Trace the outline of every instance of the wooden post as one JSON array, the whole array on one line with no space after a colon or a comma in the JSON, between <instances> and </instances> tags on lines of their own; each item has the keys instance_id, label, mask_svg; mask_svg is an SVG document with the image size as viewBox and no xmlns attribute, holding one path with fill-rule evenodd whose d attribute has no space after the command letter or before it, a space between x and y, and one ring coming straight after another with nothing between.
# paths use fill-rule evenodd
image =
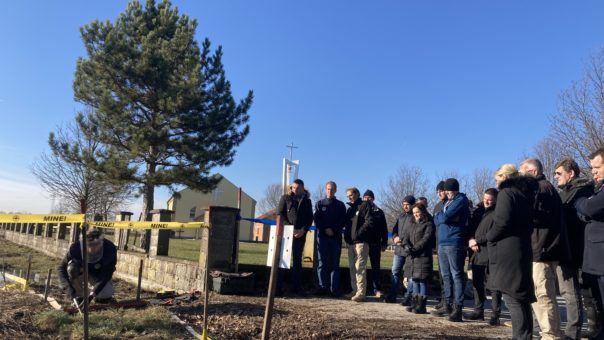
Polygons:
<instances>
[{"instance_id":1,"label":"wooden post","mask_svg":"<svg viewBox=\"0 0 604 340\"><path fill-rule=\"evenodd\" d=\"M265 311L263 327L262 338L264 340L269 339L274 302L275 293L277 285L279 266L281 252L283 229L283 221L282 217L278 215L277 218L276 223L275 244L273 254L272 265L270 274L269 285L267 296L267 303Z\"/></svg>"},{"instance_id":2,"label":"wooden post","mask_svg":"<svg viewBox=\"0 0 604 340\"><path fill-rule=\"evenodd\" d=\"M141 286L142 278L143 264L144 260L142 259L140 259L139 269L138 276L137 292L136 299L137 302L140 301Z\"/></svg>"},{"instance_id":3,"label":"wooden post","mask_svg":"<svg viewBox=\"0 0 604 340\"><path fill-rule=\"evenodd\" d=\"M46 281L44 295L44 301L47 301L49 290L51 277L52 271L52 269L49 269Z\"/></svg>"},{"instance_id":4,"label":"wooden post","mask_svg":"<svg viewBox=\"0 0 604 340\"><path fill-rule=\"evenodd\" d=\"M84 308L83 312L84 320L83 324L84 332L84 340L89 340L89 293L88 260L87 239L88 223L83 223L84 228L82 232L82 236L81 240L82 244L83 260L83 270L84 280Z\"/></svg>"},{"instance_id":5,"label":"wooden post","mask_svg":"<svg viewBox=\"0 0 604 340\"><path fill-rule=\"evenodd\" d=\"M204 304L203 317L202 340L208 340L207 330L207 326L208 322L207 318L208 316L209 294L209 284L208 280L209 274L209 252L206 252L205 256L204 283ZM210 228L206 234L209 240L213 226L211 212L212 214L212 209L208 209L208 219ZM209 245L209 241L207 244Z\"/></svg>"},{"instance_id":6,"label":"wooden post","mask_svg":"<svg viewBox=\"0 0 604 340\"><path fill-rule=\"evenodd\" d=\"M236 227L235 234L233 253L234 263L234 272L238 274L238 267L239 263L238 259L239 249L239 236L241 225L241 220L239 220ZM237 207L241 213L242 193L242 189L243 188L239 187L238 194L238 198Z\"/></svg>"},{"instance_id":7,"label":"wooden post","mask_svg":"<svg viewBox=\"0 0 604 340\"><path fill-rule=\"evenodd\" d=\"M28 256L28 265L25 279L26 281L25 285L25 289L29 287L29 283L31 268L31 263L32 257L30 253Z\"/></svg>"}]
</instances>

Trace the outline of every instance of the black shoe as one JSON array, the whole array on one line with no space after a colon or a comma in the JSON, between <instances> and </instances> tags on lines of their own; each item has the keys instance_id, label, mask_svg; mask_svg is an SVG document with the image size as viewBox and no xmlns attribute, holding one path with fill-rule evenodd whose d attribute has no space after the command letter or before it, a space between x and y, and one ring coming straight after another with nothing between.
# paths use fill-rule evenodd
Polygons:
<instances>
[{"instance_id":1,"label":"black shoe","mask_svg":"<svg viewBox=\"0 0 604 340\"><path fill-rule=\"evenodd\" d=\"M413 312L415 309L419 299L419 296L415 295L411 298L411 304L404 309L408 312Z\"/></svg>"},{"instance_id":2,"label":"black shoe","mask_svg":"<svg viewBox=\"0 0 604 340\"><path fill-rule=\"evenodd\" d=\"M472 312L464 314L463 317L465 319L474 321L479 320L484 321L484 313L483 309L479 309L475 308Z\"/></svg>"},{"instance_id":3,"label":"black shoe","mask_svg":"<svg viewBox=\"0 0 604 340\"><path fill-rule=\"evenodd\" d=\"M420 296L419 295L418 300L413 311L413 313L418 314L425 314L427 313L426 308L427 297L425 296Z\"/></svg>"},{"instance_id":4,"label":"black shoe","mask_svg":"<svg viewBox=\"0 0 604 340\"><path fill-rule=\"evenodd\" d=\"M441 308L436 309L431 312L431 315L442 317L449 316L450 313L451 315L452 310L452 306L448 304L444 304Z\"/></svg>"},{"instance_id":5,"label":"black shoe","mask_svg":"<svg viewBox=\"0 0 604 340\"><path fill-rule=\"evenodd\" d=\"M460 305L454 304L452 310L451 314L449 316L448 320L452 322L462 322L462 306Z\"/></svg>"},{"instance_id":6,"label":"black shoe","mask_svg":"<svg viewBox=\"0 0 604 340\"><path fill-rule=\"evenodd\" d=\"M498 314L492 314L489 320L489 325L494 326L499 326L500 324L500 319Z\"/></svg>"}]
</instances>

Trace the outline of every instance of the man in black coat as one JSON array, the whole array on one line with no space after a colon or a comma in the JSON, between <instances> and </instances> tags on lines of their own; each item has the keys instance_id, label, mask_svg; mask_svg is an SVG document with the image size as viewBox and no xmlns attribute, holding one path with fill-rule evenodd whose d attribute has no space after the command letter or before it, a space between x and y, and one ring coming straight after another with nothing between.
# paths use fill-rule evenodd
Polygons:
<instances>
[{"instance_id":1,"label":"man in black coat","mask_svg":"<svg viewBox=\"0 0 604 340\"><path fill-rule=\"evenodd\" d=\"M313 219L312 204L308 193L304 188L304 182L300 179L295 179L291 185L290 192L282 196L278 205L277 212L284 220L284 225L293 225L294 229L292 249L293 264L292 269L293 293L304 296L305 293L302 287L302 263L303 251L306 238L306 234L312 224Z\"/></svg>"},{"instance_id":2,"label":"man in black coat","mask_svg":"<svg viewBox=\"0 0 604 340\"><path fill-rule=\"evenodd\" d=\"M595 193L588 198L582 197L576 200L575 205L578 215L586 222L584 252L582 268L583 272L594 276L595 282L597 282L599 289L600 306L604 305L604 262L602 259L604 252L604 157L604 146L595 151L589 156L590 160L591 171L595 184Z\"/></svg>"},{"instance_id":3,"label":"man in black coat","mask_svg":"<svg viewBox=\"0 0 604 340\"><path fill-rule=\"evenodd\" d=\"M558 284L562 295L566 302L567 312L567 325L565 331L566 336L573 339L581 338L582 316L582 309L581 288L579 284L579 271L582 264L584 245L584 235L585 223L579 219L574 204L579 197L590 197L593 193L593 182L589 179L580 177L580 170L578 165L573 159L564 159L555 166L555 177L561 196L566 234L569 243L571 256L562 258L557 269ZM588 325L587 336L597 333L597 308L588 285L583 284L583 289Z\"/></svg>"},{"instance_id":4,"label":"man in black coat","mask_svg":"<svg viewBox=\"0 0 604 340\"><path fill-rule=\"evenodd\" d=\"M314 214L314 219L318 234L317 240L318 258L318 262L317 273L319 281L319 288L316 295L325 295L330 294L336 297L340 296L340 260L342 245L342 232L346 222L346 208L343 202L334 197L338 187L334 181L328 181L325 186L325 190L326 198L317 202Z\"/></svg>"},{"instance_id":5,"label":"man in black coat","mask_svg":"<svg viewBox=\"0 0 604 340\"><path fill-rule=\"evenodd\" d=\"M388 303L395 303L399 288L401 283L400 280L401 275L405 261L406 255L403 250L402 244L402 240L407 224L412 222L412 212L411 208L415 203L415 197L411 195L408 195L403 198L402 205L403 213L400 214L392 230L392 238L394 246L394 253L391 274L391 284L390 289L385 301ZM410 301L411 294L407 294L406 297L408 296Z\"/></svg>"},{"instance_id":6,"label":"man in black coat","mask_svg":"<svg viewBox=\"0 0 604 340\"><path fill-rule=\"evenodd\" d=\"M86 235L87 239L88 263L89 282L93 285L89 297L100 303L107 303L113 298L114 290L112 283L112 276L116 269L117 257L117 249L111 241L104 239L100 229L93 228L88 231ZM82 241L78 241L71 244L69 250L65 255L58 267L59 277L61 287L67 291L71 298L81 307L84 297L83 264Z\"/></svg>"},{"instance_id":7,"label":"man in black coat","mask_svg":"<svg viewBox=\"0 0 604 340\"><path fill-rule=\"evenodd\" d=\"M388 231L383 211L373 203L374 199L374 195L371 190L367 190L363 196L363 201L353 221L351 231L351 237L355 245L356 258L355 269L357 288L356 294L350 299L357 302L364 301L367 288L367 282L365 277L367 260L369 256L372 267L372 271L369 276L372 280L376 291L376 295L380 295L380 269L379 265L381 253L387 246Z\"/></svg>"},{"instance_id":8,"label":"man in black coat","mask_svg":"<svg viewBox=\"0 0 604 340\"><path fill-rule=\"evenodd\" d=\"M359 207L362 203L360 196L360 191L355 187L346 188L346 193L348 200L346 214L346 225L344 231L344 239L348 247L348 257L350 281L352 291L345 297L349 299L356 295L357 287L355 264L357 260L357 255L355 249L355 244L352 238L352 224Z\"/></svg>"},{"instance_id":9,"label":"man in black coat","mask_svg":"<svg viewBox=\"0 0 604 340\"><path fill-rule=\"evenodd\" d=\"M533 222L533 231L531 236L533 253L533 278L537 300L532 307L539 325L541 338L545 339L557 339L561 338L559 309L556 300L556 271L566 245L561 242L562 214L562 202L556 189L544 176L542 163L537 159L527 159L520 164L520 172L525 175L534 177L538 181L539 188L535 198Z\"/></svg>"}]
</instances>

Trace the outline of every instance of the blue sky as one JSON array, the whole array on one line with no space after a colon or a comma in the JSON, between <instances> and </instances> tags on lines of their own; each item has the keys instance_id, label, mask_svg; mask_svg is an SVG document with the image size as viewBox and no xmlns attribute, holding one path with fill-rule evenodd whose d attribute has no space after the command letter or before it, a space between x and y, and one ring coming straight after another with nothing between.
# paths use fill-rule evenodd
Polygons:
<instances>
[{"instance_id":1,"label":"blue sky","mask_svg":"<svg viewBox=\"0 0 604 340\"><path fill-rule=\"evenodd\" d=\"M208 37L214 46L223 45L225 70L238 100L251 88L256 96L250 113L251 133L239 148L234 163L227 168L216 169L259 201L267 184L280 182L282 158L290 155L285 145L291 142L298 146L293 158L301 160L300 176L311 190L333 178L341 188L353 185L378 192L400 165L420 166L432 181L443 172L471 173L475 168L494 168L503 163L516 162L547 133L548 117L556 113L558 94L582 76L583 66L595 52L604 47L603 1L246 1L173 1L180 11L198 20L197 40ZM6 1L0 14L0 118L4 126L0 135L0 188L0 211L48 212L51 204L28 169L33 160L47 149L48 133L64 122L71 120L80 106L73 99L72 85L76 59L85 55L78 28L94 19L113 20L126 8L127 1ZM156 192L156 208L163 208L169 194L164 189ZM138 215L141 202L130 208Z\"/></svg>"}]
</instances>

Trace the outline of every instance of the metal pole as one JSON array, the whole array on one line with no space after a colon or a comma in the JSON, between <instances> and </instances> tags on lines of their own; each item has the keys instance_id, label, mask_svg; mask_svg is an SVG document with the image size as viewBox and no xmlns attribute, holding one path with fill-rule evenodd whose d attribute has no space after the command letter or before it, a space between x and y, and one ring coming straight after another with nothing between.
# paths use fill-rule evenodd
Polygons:
<instances>
[{"instance_id":1,"label":"metal pole","mask_svg":"<svg viewBox=\"0 0 604 340\"><path fill-rule=\"evenodd\" d=\"M88 260L87 239L88 223L83 223L84 228L82 232L82 240L81 238L82 246L83 267L84 271L83 273L84 277L84 309L83 311L84 321L83 325L84 329L84 340L89 340L89 290L88 283L89 279L88 274Z\"/></svg>"},{"instance_id":2,"label":"metal pole","mask_svg":"<svg viewBox=\"0 0 604 340\"><path fill-rule=\"evenodd\" d=\"M44 301L47 301L49 290L51 277L52 271L52 269L49 269L46 281L44 295Z\"/></svg>"},{"instance_id":3,"label":"metal pole","mask_svg":"<svg viewBox=\"0 0 604 340\"><path fill-rule=\"evenodd\" d=\"M139 269L138 276L137 292L136 299L137 302L140 301L141 286L142 278L143 264L144 260L142 259L140 259Z\"/></svg>"},{"instance_id":4,"label":"metal pole","mask_svg":"<svg viewBox=\"0 0 604 340\"><path fill-rule=\"evenodd\" d=\"M211 221L212 221L211 214L212 210L210 209L208 212L209 216L208 220L210 221L210 228L207 233L208 241L208 248L206 252L205 266L204 273L204 304L203 321L202 336L202 340L208 340L207 333L207 326L208 322L207 318L208 316L209 294L209 284L208 280L209 274L209 258L210 254L209 249L209 239L211 232L212 228Z\"/></svg>"},{"instance_id":5,"label":"metal pole","mask_svg":"<svg viewBox=\"0 0 604 340\"><path fill-rule=\"evenodd\" d=\"M25 280L26 278L26 282L25 284L24 291L28 286L29 288L29 283L31 268L31 263L32 257L30 253L28 256L28 265Z\"/></svg>"},{"instance_id":6,"label":"metal pole","mask_svg":"<svg viewBox=\"0 0 604 340\"><path fill-rule=\"evenodd\" d=\"M275 246L273 253L272 265L270 274L269 285L267 296L267 303L265 311L263 327L262 338L264 340L269 339L271 326L275 292L277 284L280 257L281 257L282 238L283 232L283 219L278 214L276 223Z\"/></svg>"}]
</instances>

